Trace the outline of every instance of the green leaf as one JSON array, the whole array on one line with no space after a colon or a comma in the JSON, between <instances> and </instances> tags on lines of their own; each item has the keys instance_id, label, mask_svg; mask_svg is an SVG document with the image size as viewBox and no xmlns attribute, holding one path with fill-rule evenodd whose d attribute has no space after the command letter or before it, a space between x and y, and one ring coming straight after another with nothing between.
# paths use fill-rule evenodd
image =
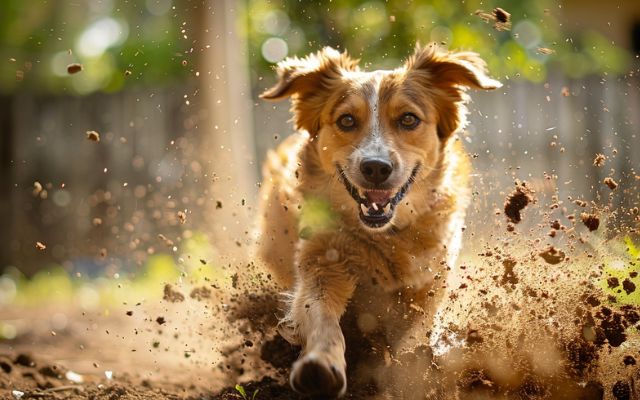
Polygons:
<instances>
[{"instance_id":1,"label":"green leaf","mask_svg":"<svg viewBox=\"0 0 640 400\"><path fill-rule=\"evenodd\" d=\"M243 399L248 400L247 395L245 390L241 385L237 384L236 383L235 388L239 393L240 393L243 398Z\"/></svg>"}]
</instances>

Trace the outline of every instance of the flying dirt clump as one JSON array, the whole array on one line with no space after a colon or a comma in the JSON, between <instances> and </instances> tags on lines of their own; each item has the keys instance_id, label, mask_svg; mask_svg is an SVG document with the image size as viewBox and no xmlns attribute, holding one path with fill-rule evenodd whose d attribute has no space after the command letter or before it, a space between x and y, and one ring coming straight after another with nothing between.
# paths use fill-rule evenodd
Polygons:
<instances>
[{"instance_id":1,"label":"flying dirt clump","mask_svg":"<svg viewBox=\"0 0 640 400\"><path fill-rule=\"evenodd\" d=\"M198 287L193 289L190 294L190 297L199 301L210 298L211 296L211 290L208 288L204 286L200 287Z\"/></svg>"},{"instance_id":2,"label":"flying dirt clump","mask_svg":"<svg viewBox=\"0 0 640 400\"><path fill-rule=\"evenodd\" d=\"M597 167L601 167L605 164L606 158L606 157L604 154L598 153L594 159L593 161L593 165Z\"/></svg>"},{"instance_id":3,"label":"flying dirt clump","mask_svg":"<svg viewBox=\"0 0 640 400\"><path fill-rule=\"evenodd\" d=\"M84 69L82 64L76 63L72 63L67 66L67 71L69 75L75 74L80 72Z\"/></svg>"},{"instance_id":4,"label":"flying dirt clump","mask_svg":"<svg viewBox=\"0 0 640 400\"><path fill-rule=\"evenodd\" d=\"M594 231L598 229L600 222L600 220L598 216L594 214L584 213L581 214L581 219L583 223L589 230L590 231Z\"/></svg>"},{"instance_id":5,"label":"flying dirt clump","mask_svg":"<svg viewBox=\"0 0 640 400\"><path fill-rule=\"evenodd\" d=\"M98 132L91 130L85 132L87 140L95 142L100 142L100 135Z\"/></svg>"},{"instance_id":6,"label":"flying dirt clump","mask_svg":"<svg viewBox=\"0 0 640 400\"><path fill-rule=\"evenodd\" d=\"M174 290L170 284L166 284L164 287L163 300L173 303L180 302L184 301L185 299L184 295L179 292Z\"/></svg>"},{"instance_id":7,"label":"flying dirt clump","mask_svg":"<svg viewBox=\"0 0 640 400\"><path fill-rule=\"evenodd\" d=\"M635 291L636 287L636 285L628 278L626 278L623 282L623 288L625 292L629 295Z\"/></svg>"},{"instance_id":8,"label":"flying dirt clump","mask_svg":"<svg viewBox=\"0 0 640 400\"><path fill-rule=\"evenodd\" d=\"M535 198L533 197L534 191L526 186L526 182L522 182L521 184L517 184L515 189L507 198L504 205L504 210L509 220L513 223L519 223L521 220L521 211L530 203L535 201Z\"/></svg>"},{"instance_id":9,"label":"flying dirt clump","mask_svg":"<svg viewBox=\"0 0 640 400\"><path fill-rule=\"evenodd\" d=\"M610 188L608 189L614 190L616 189L618 185L613 178L609 177L606 177L603 181L603 183L607 185Z\"/></svg>"},{"instance_id":10,"label":"flying dirt clump","mask_svg":"<svg viewBox=\"0 0 640 400\"><path fill-rule=\"evenodd\" d=\"M493 27L498 31L505 31L510 30L512 25L511 18L511 14L499 7L497 7L490 13L483 10L477 10L474 14L481 18L483 20L488 23L492 21L494 23Z\"/></svg>"},{"instance_id":11,"label":"flying dirt clump","mask_svg":"<svg viewBox=\"0 0 640 400\"><path fill-rule=\"evenodd\" d=\"M561 250L557 249L553 246L550 246L538 255L541 257L548 263L554 265L559 263L565 259L565 253Z\"/></svg>"}]
</instances>

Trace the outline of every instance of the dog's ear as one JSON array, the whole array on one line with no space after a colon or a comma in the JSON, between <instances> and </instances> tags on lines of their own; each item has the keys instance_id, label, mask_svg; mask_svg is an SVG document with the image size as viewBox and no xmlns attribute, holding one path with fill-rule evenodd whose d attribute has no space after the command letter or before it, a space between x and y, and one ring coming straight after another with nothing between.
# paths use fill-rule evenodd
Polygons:
<instances>
[{"instance_id":1,"label":"dog's ear","mask_svg":"<svg viewBox=\"0 0 640 400\"><path fill-rule=\"evenodd\" d=\"M407 70L427 71L434 76L434 84L443 85L456 85L470 88L490 90L499 88L503 85L500 82L489 77L486 72L486 63L477 53L471 52L445 52L439 49L436 44L432 43L424 47L417 45L413 54L407 61L405 66Z\"/></svg>"},{"instance_id":2,"label":"dog's ear","mask_svg":"<svg viewBox=\"0 0 640 400\"><path fill-rule=\"evenodd\" d=\"M447 52L439 49L437 45L433 43L423 47L417 44L414 54L405 62L405 68L409 76L415 76L418 81L427 88L437 90L434 96L439 115L438 134L442 137L448 137L453 133L466 125L466 110L464 103L468 101L468 97L465 92L467 88L491 90L499 88L503 85L498 81L491 78L487 75L485 62L478 54L471 52Z\"/></svg>"},{"instance_id":3,"label":"dog's ear","mask_svg":"<svg viewBox=\"0 0 640 400\"><path fill-rule=\"evenodd\" d=\"M331 94L331 90L340 79L345 71L358 71L358 60L351 59L346 52L341 53L330 47L326 47L316 53L301 59L296 57L288 58L278 63L276 69L278 76L278 81L276 85L262 93L260 98L270 100L279 100L291 96L293 104L294 120L297 129L305 129L310 132L315 133L319 127L319 114L327 97Z\"/></svg>"}]
</instances>

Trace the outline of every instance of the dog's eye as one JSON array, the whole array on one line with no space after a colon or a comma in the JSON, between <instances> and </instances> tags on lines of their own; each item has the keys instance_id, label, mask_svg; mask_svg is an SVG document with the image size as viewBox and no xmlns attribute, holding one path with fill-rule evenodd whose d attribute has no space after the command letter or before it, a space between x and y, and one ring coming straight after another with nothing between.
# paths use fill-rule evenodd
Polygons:
<instances>
[{"instance_id":1,"label":"dog's eye","mask_svg":"<svg viewBox=\"0 0 640 400\"><path fill-rule=\"evenodd\" d=\"M348 131L353 130L356 126L356 122L355 117L350 114L343 114L337 119L336 123L339 128L344 131Z\"/></svg>"},{"instance_id":2,"label":"dog's eye","mask_svg":"<svg viewBox=\"0 0 640 400\"><path fill-rule=\"evenodd\" d=\"M417 116L412 113L404 113L400 118L398 122L401 128L411 130L416 128L420 122L420 120Z\"/></svg>"}]
</instances>

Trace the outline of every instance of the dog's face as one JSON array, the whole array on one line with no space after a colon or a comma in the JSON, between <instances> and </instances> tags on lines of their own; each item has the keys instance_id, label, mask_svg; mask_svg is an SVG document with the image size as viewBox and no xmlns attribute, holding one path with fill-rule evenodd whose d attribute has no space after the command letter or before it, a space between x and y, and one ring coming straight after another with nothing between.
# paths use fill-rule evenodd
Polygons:
<instances>
[{"instance_id":1,"label":"dog's face","mask_svg":"<svg viewBox=\"0 0 640 400\"><path fill-rule=\"evenodd\" d=\"M320 166L326 175L339 177L344 186L344 193L353 200L352 207L365 227L374 230L386 230L393 222L397 207L410 190L413 181L425 179L438 168L446 142L465 122L465 88L470 87L488 89L500 87L500 83L485 76L485 63L475 53L444 53L432 45L422 48L418 46L412 57L401 67L395 70L366 72L360 71L355 60L330 48L325 49L304 59L293 58L285 60L278 65L280 80L277 85L263 94L262 98L275 99L292 96L295 128L307 130L315 142Z\"/></svg>"}]
</instances>

